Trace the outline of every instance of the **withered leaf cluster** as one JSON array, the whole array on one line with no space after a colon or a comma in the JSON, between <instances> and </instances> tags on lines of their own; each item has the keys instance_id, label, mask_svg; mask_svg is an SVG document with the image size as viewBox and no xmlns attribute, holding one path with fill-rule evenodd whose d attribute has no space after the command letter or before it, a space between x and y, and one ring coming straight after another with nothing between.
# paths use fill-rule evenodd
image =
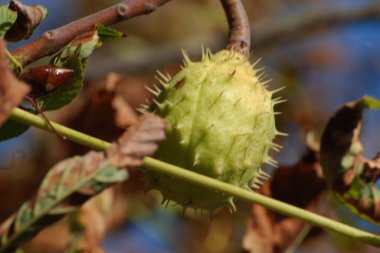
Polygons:
<instances>
[{"instance_id":1,"label":"withered leaf cluster","mask_svg":"<svg viewBox=\"0 0 380 253\"><path fill-rule=\"evenodd\" d=\"M45 227L61 218L65 215L72 212L89 199L114 184L122 181L127 178L127 172L124 168L134 168L141 165L143 156L152 155L158 147L158 142L165 138L165 121L154 115L148 114L140 117L138 122L133 125L105 152L96 152L92 151L82 156L76 156L62 161L57 164L51 169L42 182L37 192L33 198L23 204L16 213L7 219L0 227L0 252L9 252L28 240Z\"/></svg>"}]
</instances>

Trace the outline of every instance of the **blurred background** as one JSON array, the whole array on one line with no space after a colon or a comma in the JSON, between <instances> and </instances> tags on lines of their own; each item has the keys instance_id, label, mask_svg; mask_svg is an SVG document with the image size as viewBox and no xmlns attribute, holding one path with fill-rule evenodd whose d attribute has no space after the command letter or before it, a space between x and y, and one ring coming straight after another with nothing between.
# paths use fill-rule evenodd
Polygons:
<instances>
[{"instance_id":1,"label":"blurred background","mask_svg":"<svg viewBox=\"0 0 380 253\"><path fill-rule=\"evenodd\" d=\"M297 163L305 150L303 139L305 131L313 130L318 137L329 118L339 106L368 94L380 99L380 2L376 0L244 0L252 30L252 62L261 58L259 66L264 67L272 89L285 86L281 94L288 101L277 108L282 113L277 119L279 129L290 134L288 138L280 138L276 141L285 147L275 157L282 166ZM173 0L150 15L138 17L113 26L129 35L123 39L107 42L90 57L87 70L84 90L70 105L46 115L51 119L81 131L109 141L113 140L136 119L138 114L135 109L146 99L151 98L143 86L154 84L156 70L176 74L181 64L181 49L187 50L191 59L199 60L202 46L211 48L214 53L224 47L228 30L226 19L218 0ZM144 193L144 180L140 172L134 171L127 182L102 194L96 203L90 203L80 211L83 224L93 223L90 230L100 238L104 238L102 246L106 252L114 253L135 252L200 252L211 253L244 252L242 242L247 233L247 221L251 213L251 204L238 202L238 212L233 214L222 210L211 219L208 214L196 215L190 210L183 214L180 207L170 205L166 208L160 205L161 198L158 192ZM36 129L31 129L21 137L0 143L0 191L4 197L0 204L0 220L4 219L18 208L21 203L30 197L50 167L63 158L85 153L87 149ZM38 3L50 9L50 16L35 32L33 39L48 29L54 28L107 7L119 1L102 0L62 1L35 0L23 2L30 4ZM289 252L378 252L378 250L338 235L312 228L303 239L295 243ZM334 198L328 197L322 209L324 214L369 231L380 234L380 228L365 221L352 214ZM380 112L366 112L362 137L367 157L372 158L380 149L379 127L380 123ZM43 233L28 245L29 252L37 252L43 246L46 252L61 252L54 247L65 244L69 237L65 220L55 227L56 234ZM100 222L84 221L87 217L98 217ZM11 44L10 48L16 48L22 44ZM43 59L36 64L42 64L49 59ZM0 1L4 5L9 1Z\"/></svg>"}]
</instances>

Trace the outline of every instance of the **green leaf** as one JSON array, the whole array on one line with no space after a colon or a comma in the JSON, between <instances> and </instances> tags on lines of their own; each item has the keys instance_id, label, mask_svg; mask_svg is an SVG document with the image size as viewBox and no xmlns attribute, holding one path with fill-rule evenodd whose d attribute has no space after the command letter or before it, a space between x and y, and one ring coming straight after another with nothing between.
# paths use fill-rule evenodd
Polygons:
<instances>
[{"instance_id":1,"label":"green leaf","mask_svg":"<svg viewBox=\"0 0 380 253\"><path fill-rule=\"evenodd\" d=\"M113 39L124 37L123 33L104 26L98 25L95 30L86 33L74 39L71 43L66 46L56 55L52 58L50 62L53 65L73 69L74 71L71 77L66 82L64 85L50 93L37 98L37 100L43 111L56 110L69 103L76 97L83 87L84 73L87 63L88 58L93 52L97 48L101 46L103 41Z\"/></svg>"},{"instance_id":2,"label":"green leaf","mask_svg":"<svg viewBox=\"0 0 380 253\"><path fill-rule=\"evenodd\" d=\"M99 36L96 31L92 31L75 39L55 56L51 60L51 64L57 66L73 69L74 71L72 75L63 86L44 96L37 98L37 100L43 111L56 110L69 103L74 99L81 90L83 86L84 74L85 68L87 64L87 60L94 50L100 46Z\"/></svg>"},{"instance_id":3,"label":"green leaf","mask_svg":"<svg viewBox=\"0 0 380 253\"><path fill-rule=\"evenodd\" d=\"M73 55L66 60L65 64L59 65L57 66L64 66L62 67L73 69L74 71L70 78L66 82L65 84L52 92L43 96L36 98L41 107L42 111L56 110L69 103L74 99L81 90L83 86L84 74L84 69L82 61L78 54L79 54L79 49L78 52ZM80 47L77 48L80 49Z\"/></svg>"},{"instance_id":4,"label":"green leaf","mask_svg":"<svg viewBox=\"0 0 380 253\"><path fill-rule=\"evenodd\" d=\"M0 126L0 141L4 141L13 138L17 137L22 134L26 132L30 127L30 125L28 125L9 119L1 125ZM27 108L22 108L25 110L31 113L36 114L36 113L33 109Z\"/></svg>"},{"instance_id":5,"label":"green leaf","mask_svg":"<svg viewBox=\"0 0 380 253\"><path fill-rule=\"evenodd\" d=\"M13 25L17 18L17 13L10 10L9 11L8 5L4 6L0 6L0 38L4 38L4 37L6 33L12 25Z\"/></svg>"},{"instance_id":6,"label":"green leaf","mask_svg":"<svg viewBox=\"0 0 380 253\"><path fill-rule=\"evenodd\" d=\"M66 66L66 62L73 57L81 59L82 63L85 63L94 50L100 46L100 39L98 34L96 30L86 33L74 39L71 43L66 46L56 55L50 60L51 64L58 66Z\"/></svg>"},{"instance_id":7,"label":"green leaf","mask_svg":"<svg viewBox=\"0 0 380 253\"><path fill-rule=\"evenodd\" d=\"M24 203L20 208L18 213L17 214L15 224L15 229L17 230L21 228L27 221L31 219L32 215L32 211L29 206L28 203Z\"/></svg>"},{"instance_id":8,"label":"green leaf","mask_svg":"<svg viewBox=\"0 0 380 253\"><path fill-rule=\"evenodd\" d=\"M107 40L116 39L126 37L126 35L122 32L116 30L99 24L99 25L96 26L96 29L100 38L101 42L103 42Z\"/></svg>"},{"instance_id":9,"label":"green leaf","mask_svg":"<svg viewBox=\"0 0 380 253\"><path fill-rule=\"evenodd\" d=\"M25 124L20 123L15 121L9 120L5 121L0 127L0 141L2 141L10 139L18 136L22 134L28 130L30 126Z\"/></svg>"},{"instance_id":10,"label":"green leaf","mask_svg":"<svg viewBox=\"0 0 380 253\"><path fill-rule=\"evenodd\" d=\"M51 215L64 215L78 210L78 208L76 207L69 206L67 207L59 207L55 208L48 213Z\"/></svg>"},{"instance_id":11,"label":"green leaf","mask_svg":"<svg viewBox=\"0 0 380 253\"><path fill-rule=\"evenodd\" d=\"M124 173L126 173L122 170L115 171L115 167L113 166L107 166L109 167L104 167L104 169L102 171L95 179L99 182L106 184L113 182L118 178L120 177L124 177Z\"/></svg>"},{"instance_id":12,"label":"green leaf","mask_svg":"<svg viewBox=\"0 0 380 253\"><path fill-rule=\"evenodd\" d=\"M380 109L380 100L377 99L373 97L368 96L364 96L358 103L358 107L359 106L363 108L371 109L375 110Z\"/></svg>"}]
</instances>

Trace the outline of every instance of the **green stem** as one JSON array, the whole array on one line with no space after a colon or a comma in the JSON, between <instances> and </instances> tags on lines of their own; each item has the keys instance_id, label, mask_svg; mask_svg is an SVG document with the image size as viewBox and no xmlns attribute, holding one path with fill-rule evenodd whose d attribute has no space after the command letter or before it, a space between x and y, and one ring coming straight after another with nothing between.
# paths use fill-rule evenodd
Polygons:
<instances>
[{"instance_id":1,"label":"green stem","mask_svg":"<svg viewBox=\"0 0 380 253\"><path fill-rule=\"evenodd\" d=\"M104 150L110 146L111 144L107 142L79 132L72 129L50 121L51 125L55 130L55 132L54 131L45 120L35 115L24 110L18 108L14 108L11 113L10 119L27 125L31 125L44 130L54 133L57 133L65 139L67 139L79 144L83 145L95 150Z\"/></svg>"},{"instance_id":2,"label":"green stem","mask_svg":"<svg viewBox=\"0 0 380 253\"><path fill-rule=\"evenodd\" d=\"M22 72L23 68L22 66L10 52L6 49L5 51L8 58L11 62L13 67L11 68L15 70L16 74L17 75L18 75Z\"/></svg>"},{"instance_id":3,"label":"green stem","mask_svg":"<svg viewBox=\"0 0 380 253\"><path fill-rule=\"evenodd\" d=\"M162 173L179 178L183 180L200 186L214 189L241 199L256 203L274 211L288 216L295 217L312 224L320 227L346 235L373 245L380 247L380 236L375 235L352 227L347 225L330 219L305 210L288 204L238 187L185 169L157 160L146 156L143 161L144 167Z\"/></svg>"},{"instance_id":4,"label":"green stem","mask_svg":"<svg viewBox=\"0 0 380 253\"><path fill-rule=\"evenodd\" d=\"M160 173L164 173L168 175L177 177L182 180L205 187L214 189L247 201L259 204L269 209L291 217L297 218L309 223L362 241L375 246L380 247L380 236L375 235L319 215L291 205L285 203L229 184L170 164L146 156L143 161L144 167ZM55 123L51 122L52 126L56 129L56 132L72 141L97 150L104 150L112 144L87 135ZM17 108L12 110L11 119L26 124L35 126L51 132L53 132L45 121L37 116L23 110Z\"/></svg>"}]
</instances>

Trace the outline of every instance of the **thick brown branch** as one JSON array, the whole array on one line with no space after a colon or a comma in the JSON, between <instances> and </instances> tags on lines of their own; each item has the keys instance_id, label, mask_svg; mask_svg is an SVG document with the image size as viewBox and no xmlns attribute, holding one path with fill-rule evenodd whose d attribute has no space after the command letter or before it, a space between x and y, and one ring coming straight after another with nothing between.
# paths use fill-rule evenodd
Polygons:
<instances>
[{"instance_id":1,"label":"thick brown branch","mask_svg":"<svg viewBox=\"0 0 380 253\"><path fill-rule=\"evenodd\" d=\"M160 6L171 0L125 0L117 4L89 16L85 17L53 30L47 31L41 36L22 47L14 51L13 54L20 62L24 66L25 66L32 62L45 56L53 54L76 37L94 28L95 25L100 24L107 26L109 26L118 22L126 20L133 17L145 14L149 14L154 11Z\"/></svg>"},{"instance_id":2,"label":"thick brown branch","mask_svg":"<svg viewBox=\"0 0 380 253\"><path fill-rule=\"evenodd\" d=\"M224 9L228 20L229 26L229 38L227 48L231 50L237 51L242 53L245 55L249 55L250 47L250 32L249 21L245 10L243 5L240 0L221 0Z\"/></svg>"}]
</instances>

